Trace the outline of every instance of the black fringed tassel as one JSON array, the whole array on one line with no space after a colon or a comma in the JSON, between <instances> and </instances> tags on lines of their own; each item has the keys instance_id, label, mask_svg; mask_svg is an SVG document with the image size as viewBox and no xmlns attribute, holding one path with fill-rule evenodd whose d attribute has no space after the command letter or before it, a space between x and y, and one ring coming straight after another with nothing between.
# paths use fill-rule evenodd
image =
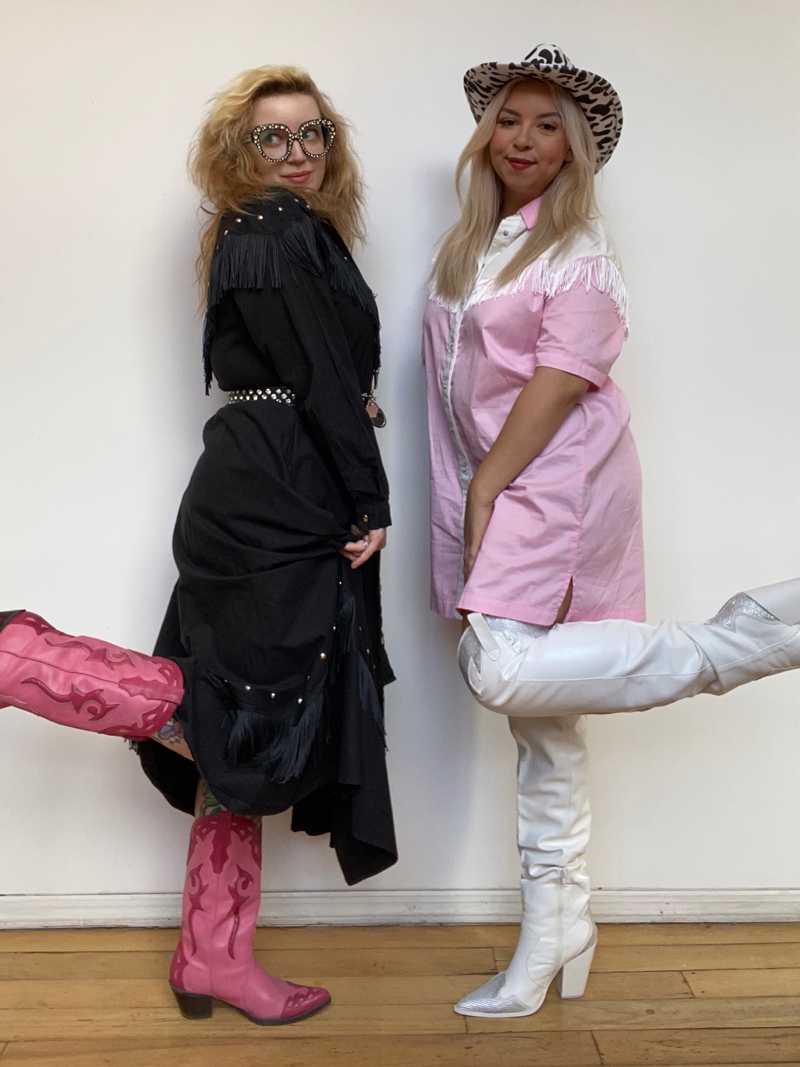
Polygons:
<instances>
[{"instance_id":1,"label":"black fringed tassel","mask_svg":"<svg viewBox=\"0 0 800 1067\"><path fill-rule=\"evenodd\" d=\"M210 355L211 341L215 330L216 320L216 304L212 306L209 302L207 309L204 326L203 347L203 359L205 390L206 395L210 394L213 377L213 372Z\"/></svg>"},{"instance_id":2,"label":"black fringed tassel","mask_svg":"<svg viewBox=\"0 0 800 1067\"><path fill-rule=\"evenodd\" d=\"M340 251L324 228L320 228L319 232L323 241L330 270L330 282L333 289L344 293L371 315L376 324L379 325L377 307L372 291L368 287L361 274L350 259L345 259Z\"/></svg>"},{"instance_id":3,"label":"black fringed tassel","mask_svg":"<svg viewBox=\"0 0 800 1067\"><path fill-rule=\"evenodd\" d=\"M350 595L343 603L337 619L337 625L340 636L340 656L357 656L359 702L362 707L368 710L382 734L385 735L384 718L383 711L375 682L366 660L356 648L355 633L356 604L354 595Z\"/></svg>"},{"instance_id":4,"label":"black fringed tassel","mask_svg":"<svg viewBox=\"0 0 800 1067\"><path fill-rule=\"evenodd\" d=\"M320 726L323 709L322 693L318 692L308 699L302 712L296 722L283 721L256 708L238 705L231 688L219 679L217 688L224 693L224 699L233 718L233 725L229 736L226 754L229 759L238 764L254 763L265 771L274 782L282 784L298 776L305 767Z\"/></svg>"},{"instance_id":5,"label":"black fringed tassel","mask_svg":"<svg viewBox=\"0 0 800 1067\"><path fill-rule=\"evenodd\" d=\"M317 245L317 229L311 217L305 216L296 221L282 234L263 234L257 233L233 235L223 239L213 259L209 284L209 304L216 304L227 290L239 288L259 289L269 285L274 289L281 288L281 260L300 266L318 275L323 271L323 265Z\"/></svg>"},{"instance_id":6,"label":"black fringed tassel","mask_svg":"<svg viewBox=\"0 0 800 1067\"><path fill-rule=\"evenodd\" d=\"M343 602L339 610L336 622L339 639L337 643L340 656L351 654L355 648L355 629L356 607L355 597L350 593Z\"/></svg>"},{"instance_id":7,"label":"black fringed tassel","mask_svg":"<svg viewBox=\"0 0 800 1067\"><path fill-rule=\"evenodd\" d=\"M299 722L295 725L278 724L271 730L271 735L261 747L255 759L256 764L265 769L276 783L282 784L299 775L306 766L321 723L324 703L321 692L309 700Z\"/></svg>"},{"instance_id":8,"label":"black fringed tassel","mask_svg":"<svg viewBox=\"0 0 800 1067\"><path fill-rule=\"evenodd\" d=\"M369 711L375 723L381 732L382 736L385 736L385 728L383 711L373 677L368 665L363 657L359 655L358 667L359 693L359 698L362 706Z\"/></svg>"},{"instance_id":9,"label":"black fringed tassel","mask_svg":"<svg viewBox=\"0 0 800 1067\"><path fill-rule=\"evenodd\" d=\"M203 357L206 393L209 393L213 376L210 359L210 348L216 325L216 307L226 292L233 289L260 289L268 285L277 290L282 284L281 261L297 265L318 275L322 273L324 267L318 246L317 226L311 216L304 216L295 222L282 234L236 234L221 238L212 261L203 339Z\"/></svg>"}]
</instances>

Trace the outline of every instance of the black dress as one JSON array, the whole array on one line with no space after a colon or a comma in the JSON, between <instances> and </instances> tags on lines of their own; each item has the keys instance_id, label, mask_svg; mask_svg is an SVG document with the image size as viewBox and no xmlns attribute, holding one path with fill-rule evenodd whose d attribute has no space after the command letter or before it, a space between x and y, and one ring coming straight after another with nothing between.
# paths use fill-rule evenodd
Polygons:
<instances>
[{"instance_id":1,"label":"black dress","mask_svg":"<svg viewBox=\"0 0 800 1067\"><path fill-rule=\"evenodd\" d=\"M373 529L390 525L387 482L362 394L370 392L378 363L378 318L374 299L338 234L291 191L275 190L266 198L222 219L212 265L205 335L206 376L226 391L279 387L294 393L294 405L271 399L242 400L222 407L204 427L204 448L182 500L172 545L180 575L154 653L178 660L187 679L187 697L178 714L196 764L149 740L137 746L146 773L174 806L192 813L199 771L223 806L238 814L273 814L293 807L292 829L329 836L349 885L389 867L397 858L385 761L382 687L394 678L382 643L378 554L355 572L337 550L354 538L350 526Z\"/></svg>"}]
</instances>

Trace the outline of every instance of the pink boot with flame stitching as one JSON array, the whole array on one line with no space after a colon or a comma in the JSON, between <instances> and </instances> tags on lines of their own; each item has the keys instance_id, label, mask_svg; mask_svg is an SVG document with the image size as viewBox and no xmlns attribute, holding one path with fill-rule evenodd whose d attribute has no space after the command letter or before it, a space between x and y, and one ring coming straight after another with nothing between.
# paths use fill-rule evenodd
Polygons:
<instances>
[{"instance_id":1,"label":"pink boot with flame stitching","mask_svg":"<svg viewBox=\"0 0 800 1067\"><path fill-rule=\"evenodd\" d=\"M39 616L26 611L0 614L0 707L14 706L54 722L84 730L133 739L144 739L155 733L171 718L183 699L184 682L181 670L172 660L149 656L89 637L73 637L57 630Z\"/></svg>"},{"instance_id":2,"label":"pink boot with flame stitching","mask_svg":"<svg viewBox=\"0 0 800 1067\"><path fill-rule=\"evenodd\" d=\"M192 828L183 901L181 936L171 966L170 983L184 1017L194 1019L212 1016L212 997L230 1004L258 1025L279 1025L294 1022L314 1014L331 1001L326 989L298 985L268 976L254 958L253 946L260 900L261 878L261 829L248 818L227 812L197 817Z\"/></svg>"}]
</instances>

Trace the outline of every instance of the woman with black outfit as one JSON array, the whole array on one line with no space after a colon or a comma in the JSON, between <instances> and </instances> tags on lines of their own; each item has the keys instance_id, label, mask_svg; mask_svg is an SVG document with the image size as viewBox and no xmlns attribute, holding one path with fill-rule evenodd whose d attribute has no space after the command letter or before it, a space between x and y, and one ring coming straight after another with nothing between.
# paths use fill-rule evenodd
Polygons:
<instances>
[{"instance_id":1,"label":"woman with black outfit","mask_svg":"<svg viewBox=\"0 0 800 1067\"><path fill-rule=\"evenodd\" d=\"M27 611L0 616L0 700L72 726L133 738L147 774L173 805L197 816L191 836L181 935L169 978L184 1015L206 1017L216 996L263 1024L290 1022L319 1010L331 999L325 990L297 986L266 975L254 959L252 947L260 896L260 816L293 808L292 829L329 836L349 885L389 867L397 858L384 754L383 686L393 678L382 644L378 557L389 524L388 489L372 426L384 421L371 393L379 370L378 319L374 298L351 258L349 242L360 235L361 186L344 123L303 70L268 67L246 72L217 98L193 151L192 171L210 213L197 266L208 293L204 346L207 388L214 377L229 399L204 428L204 448L182 501L173 542L179 578L152 658L89 638L69 638Z\"/></svg>"}]
</instances>

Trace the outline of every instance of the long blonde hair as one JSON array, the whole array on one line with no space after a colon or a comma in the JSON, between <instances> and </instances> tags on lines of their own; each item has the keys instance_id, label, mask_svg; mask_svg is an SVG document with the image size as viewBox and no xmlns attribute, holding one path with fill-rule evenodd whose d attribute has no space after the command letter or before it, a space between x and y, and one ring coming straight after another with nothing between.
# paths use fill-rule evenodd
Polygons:
<instances>
[{"instance_id":1,"label":"long blonde hair","mask_svg":"<svg viewBox=\"0 0 800 1067\"><path fill-rule=\"evenodd\" d=\"M491 101L459 159L456 172L456 188L462 207L461 219L447 232L435 261L432 276L437 295L455 303L469 294L477 277L479 261L498 223L502 202L502 185L491 164L489 146L501 110L514 86L529 79L519 79L506 85ZM555 107L563 123L572 158L566 162L543 194L537 221L517 253L499 274L496 283L498 288L514 279L547 249L556 244L560 249L598 214L594 182L597 165L597 149L586 118L572 95L554 83L545 83L551 91ZM469 183L466 194L462 195L463 179L469 166Z\"/></svg>"},{"instance_id":2,"label":"long blonde hair","mask_svg":"<svg viewBox=\"0 0 800 1067\"><path fill-rule=\"evenodd\" d=\"M327 158L322 188L318 192L302 191L304 197L318 214L329 220L349 246L364 238L363 183L357 158L352 147L350 125L334 108L328 97L319 90L307 72L299 67L270 65L244 71L212 99L210 110L191 147L189 157L189 174L202 196L201 208L208 217L201 231L199 253L196 264L197 279L202 294L206 293L219 220L226 211L241 211L246 203L266 195L265 179L257 170L255 160L244 141L252 126L252 108L255 101L263 97L280 94L303 93L314 98L322 117L335 122L336 136Z\"/></svg>"}]
</instances>

